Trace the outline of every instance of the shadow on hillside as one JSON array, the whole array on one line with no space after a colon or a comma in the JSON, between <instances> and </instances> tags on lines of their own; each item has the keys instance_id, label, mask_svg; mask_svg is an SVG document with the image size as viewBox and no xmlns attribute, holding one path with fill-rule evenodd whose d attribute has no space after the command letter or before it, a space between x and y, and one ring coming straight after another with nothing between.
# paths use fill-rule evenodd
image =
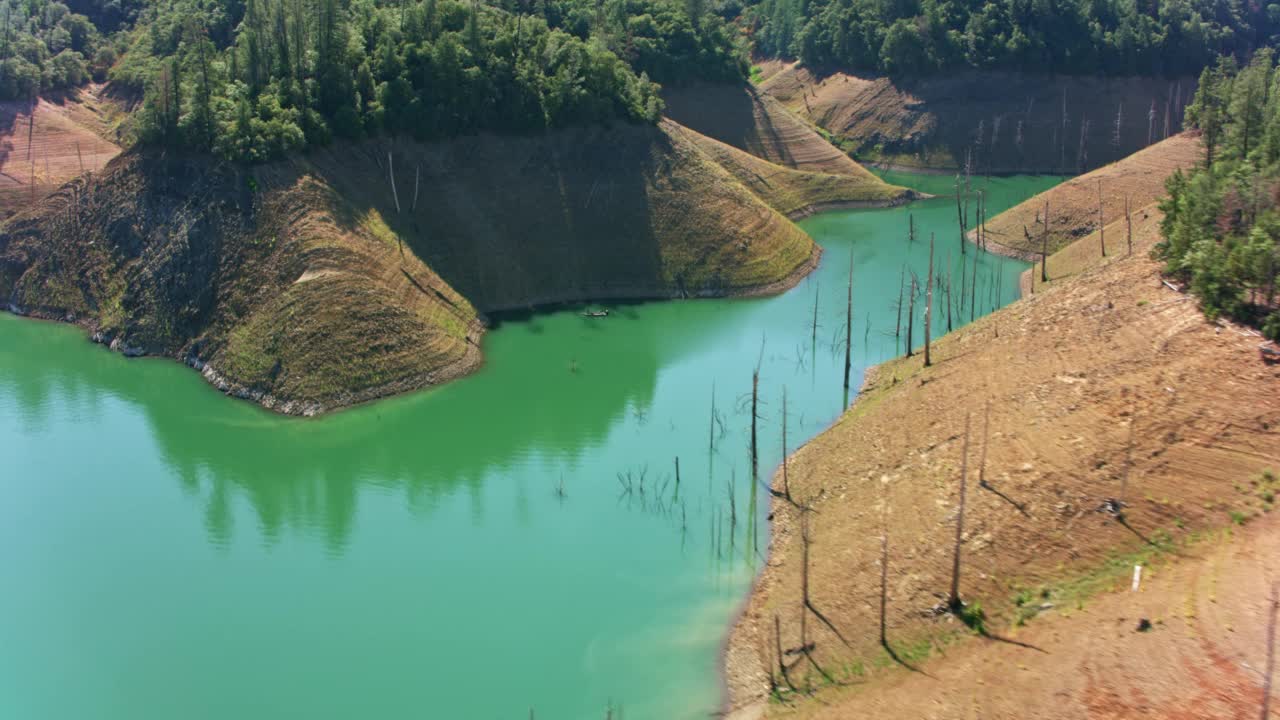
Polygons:
<instances>
[{"instance_id":1,"label":"shadow on hillside","mask_svg":"<svg viewBox=\"0 0 1280 720\"><path fill-rule=\"evenodd\" d=\"M396 235L451 286L483 311L534 306L568 300L665 295L662 260L654 225L665 220L649 202L650 181L662 171L655 163L666 162L667 137L652 128L623 127L551 134L543 138L469 137L446 143L424 144L390 138L310 154L307 163L348 201L358 216L375 209ZM360 217L346 217L344 222L359 224Z\"/></svg>"},{"instance_id":2,"label":"shadow on hillside","mask_svg":"<svg viewBox=\"0 0 1280 720\"><path fill-rule=\"evenodd\" d=\"M875 104L864 98L857 108L822 108L817 114L832 112L839 117L852 117L853 128L829 127L864 145L855 152L865 154L876 144L889 153L927 156L944 151L961 168L968 164L973 174L1041 173L1078 174L1118 160L1182 129L1183 108L1194 98L1196 78L1102 77L970 70L926 77L892 77L859 71L855 74L859 79L890 82L894 91L878 90ZM835 69L815 72L815 80L841 82ZM891 127L898 122L903 123L900 138Z\"/></svg>"}]
</instances>

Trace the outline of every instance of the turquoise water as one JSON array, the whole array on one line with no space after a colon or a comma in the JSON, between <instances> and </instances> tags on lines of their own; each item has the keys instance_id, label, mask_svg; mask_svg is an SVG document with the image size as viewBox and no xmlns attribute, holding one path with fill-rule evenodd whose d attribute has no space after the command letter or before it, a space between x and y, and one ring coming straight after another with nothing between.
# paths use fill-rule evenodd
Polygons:
<instances>
[{"instance_id":1,"label":"turquoise water","mask_svg":"<svg viewBox=\"0 0 1280 720\"><path fill-rule=\"evenodd\" d=\"M165 359L128 360L87 343L80 329L0 316L0 718L528 718L603 718L607 707L623 708L627 720L705 717L718 707L718 646L767 548L767 493L751 477L749 445L751 370L760 363L760 483L780 461L781 394L786 387L791 448L828 426L847 404L842 389L845 282L851 255L854 261L853 388L866 367L896 353L895 308L904 265L925 276L927 241L905 242L908 213L924 238L938 232L938 267L958 268L953 199L941 198L903 208L827 213L801 223L826 250L820 269L788 293L773 298L618 305L606 320L588 320L569 310L504 321L485 338L486 365L476 375L449 385L311 420L283 418L218 394L190 370ZM1022 263L980 254L977 315L1014 299ZM1055 183L1053 177L990 180L987 205L995 212ZM923 190L952 179L907 177Z\"/></svg>"}]
</instances>

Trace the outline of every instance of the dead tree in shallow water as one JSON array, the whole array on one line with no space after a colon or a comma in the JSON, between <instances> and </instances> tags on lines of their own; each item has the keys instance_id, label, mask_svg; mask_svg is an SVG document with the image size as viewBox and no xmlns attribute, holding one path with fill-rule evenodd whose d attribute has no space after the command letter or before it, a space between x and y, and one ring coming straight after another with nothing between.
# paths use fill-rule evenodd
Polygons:
<instances>
[{"instance_id":1,"label":"dead tree in shallow water","mask_svg":"<svg viewBox=\"0 0 1280 720\"><path fill-rule=\"evenodd\" d=\"M970 284L970 323L976 318L976 294L978 270L978 253L975 252L973 260L973 269L972 280Z\"/></svg>"},{"instance_id":2,"label":"dead tree in shallow water","mask_svg":"<svg viewBox=\"0 0 1280 720\"><path fill-rule=\"evenodd\" d=\"M934 237L931 232L930 245L930 252L928 270L926 298L925 323L925 353L924 366L927 367L931 366L931 327L933 288ZM975 252L975 262L977 254Z\"/></svg>"},{"instance_id":3,"label":"dead tree in shallow water","mask_svg":"<svg viewBox=\"0 0 1280 720\"><path fill-rule=\"evenodd\" d=\"M948 269L946 281L947 324L947 333L951 332L953 327L952 318L952 277L951 270Z\"/></svg>"},{"instance_id":4,"label":"dead tree in shallow water","mask_svg":"<svg viewBox=\"0 0 1280 720\"><path fill-rule=\"evenodd\" d=\"M815 282L815 291L811 325L811 331L812 335L811 339L811 343L816 349L816 334L818 322L818 310L820 291L820 284Z\"/></svg>"},{"instance_id":5,"label":"dead tree in shallow water","mask_svg":"<svg viewBox=\"0 0 1280 720\"><path fill-rule=\"evenodd\" d=\"M913 215L909 213L908 217L909 223L908 242L910 243L914 242L915 237L915 233Z\"/></svg>"},{"instance_id":6,"label":"dead tree in shallow water","mask_svg":"<svg viewBox=\"0 0 1280 720\"><path fill-rule=\"evenodd\" d=\"M758 387L759 365L753 370L752 379L751 418L750 453L752 478L753 484L758 478L757 424L758 414Z\"/></svg>"},{"instance_id":7,"label":"dead tree in shallow water","mask_svg":"<svg viewBox=\"0 0 1280 720\"><path fill-rule=\"evenodd\" d=\"M782 410L782 465L783 487L783 495L789 502L791 499L791 495L789 487L787 453L787 393L785 385L783 387Z\"/></svg>"},{"instance_id":8,"label":"dead tree in shallow water","mask_svg":"<svg viewBox=\"0 0 1280 720\"><path fill-rule=\"evenodd\" d=\"M905 265L900 271L900 288L897 305L897 323L895 329L895 334L894 336L900 352L901 348L901 325L903 301L903 295L905 287Z\"/></svg>"},{"instance_id":9,"label":"dead tree in shallow water","mask_svg":"<svg viewBox=\"0 0 1280 720\"><path fill-rule=\"evenodd\" d=\"M960 175L956 176L956 200L957 214L959 226L959 234L961 255L965 255L966 249L965 231L966 233L964 214L961 203L961 192Z\"/></svg>"},{"instance_id":10,"label":"dead tree in shallow water","mask_svg":"<svg viewBox=\"0 0 1280 720\"><path fill-rule=\"evenodd\" d=\"M960 489L954 546L951 586L948 601L948 607L954 611L958 611L963 605L959 593L961 558L961 549L963 534L967 484L967 464L970 430L970 416L966 413L964 436L962 450L962 459L960 479Z\"/></svg>"},{"instance_id":11,"label":"dead tree in shallow water","mask_svg":"<svg viewBox=\"0 0 1280 720\"><path fill-rule=\"evenodd\" d=\"M711 405L709 427L709 453L714 453L714 448L716 417L715 394L715 385L713 381L711 392Z\"/></svg>"},{"instance_id":12,"label":"dead tree in shallow water","mask_svg":"<svg viewBox=\"0 0 1280 720\"><path fill-rule=\"evenodd\" d=\"M846 339L843 388L847 398L850 384L851 352L852 320L852 288L853 266L853 258L851 253L849 269L847 293L846 334Z\"/></svg>"}]
</instances>

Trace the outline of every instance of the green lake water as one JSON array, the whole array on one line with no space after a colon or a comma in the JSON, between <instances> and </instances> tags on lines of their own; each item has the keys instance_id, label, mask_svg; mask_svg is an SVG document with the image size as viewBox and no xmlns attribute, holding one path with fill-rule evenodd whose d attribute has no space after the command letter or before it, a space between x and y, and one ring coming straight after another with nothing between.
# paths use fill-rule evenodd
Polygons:
<instances>
[{"instance_id":1,"label":"green lake water","mask_svg":"<svg viewBox=\"0 0 1280 720\"><path fill-rule=\"evenodd\" d=\"M850 252L854 259L853 388L866 367L895 354L895 307L903 264L925 276L929 231L937 231L939 266L956 267L955 201L941 197L903 208L825 213L801 223L827 250L818 272L776 298L620 304L602 321L564 311L505 321L484 340L486 366L472 378L312 420L283 418L217 393L194 372L166 359L129 360L87 342L82 330L0 314L0 719L529 718L603 718L610 703L629 720L704 718L719 705L718 654L725 632L767 549L767 494L752 482L748 449L750 373L760 361L762 482L780 461L781 395L787 389L791 448L829 426L846 405L841 389L845 284ZM978 315L1014 299L1022 263L984 254L978 258ZM1055 177L984 180L991 214L1054 184ZM929 192L950 193L951 178L888 175ZM924 240L905 242L909 212ZM819 315L816 344L810 327L815 296ZM711 431L713 397L719 420Z\"/></svg>"}]
</instances>

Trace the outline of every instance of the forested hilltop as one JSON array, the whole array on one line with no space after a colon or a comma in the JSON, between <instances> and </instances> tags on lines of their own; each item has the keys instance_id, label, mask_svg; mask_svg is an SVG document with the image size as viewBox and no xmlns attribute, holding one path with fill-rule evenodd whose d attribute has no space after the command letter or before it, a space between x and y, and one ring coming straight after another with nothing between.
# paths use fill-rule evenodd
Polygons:
<instances>
[{"instance_id":1,"label":"forested hilltop","mask_svg":"<svg viewBox=\"0 0 1280 720\"><path fill-rule=\"evenodd\" d=\"M916 75L965 67L1075 74L1144 75L1192 75L1224 53L1245 58L1253 49L1274 43L1280 28L1280 5L1229 0L999 0L992 2L949 0L763 0L746 10L746 26L751 30L755 49L766 56L797 57L810 67Z\"/></svg>"},{"instance_id":2,"label":"forested hilltop","mask_svg":"<svg viewBox=\"0 0 1280 720\"><path fill-rule=\"evenodd\" d=\"M657 123L662 109L657 83L745 79L745 54L733 29L701 5L662 0L542 0L494 5L453 0L378 3L373 0L161 0L139 6L88 0L79 14L60 2L5 0L0 95L13 100L109 77L119 89L146 95L136 134L144 142L213 152L233 160L260 161L338 138L357 138L383 132L405 132L425 141L479 131L526 133L570 126L622 122Z\"/></svg>"},{"instance_id":3,"label":"forested hilltop","mask_svg":"<svg viewBox=\"0 0 1280 720\"><path fill-rule=\"evenodd\" d=\"M1155 250L1166 262L1166 271L1189 283L1208 316L1225 315L1261 325L1267 338L1280 341L1280 310L1276 304L1277 276L1280 271L1280 74L1275 70L1272 51L1264 48L1247 66L1238 69L1233 58L1225 58L1201 74L1198 93L1188 110L1187 124L1200 129L1206 157L1205 164L1188 173L1177 172L1167 181L1168 199L1164 202L1163 239Z\"/></svg>"}]
</instances>

